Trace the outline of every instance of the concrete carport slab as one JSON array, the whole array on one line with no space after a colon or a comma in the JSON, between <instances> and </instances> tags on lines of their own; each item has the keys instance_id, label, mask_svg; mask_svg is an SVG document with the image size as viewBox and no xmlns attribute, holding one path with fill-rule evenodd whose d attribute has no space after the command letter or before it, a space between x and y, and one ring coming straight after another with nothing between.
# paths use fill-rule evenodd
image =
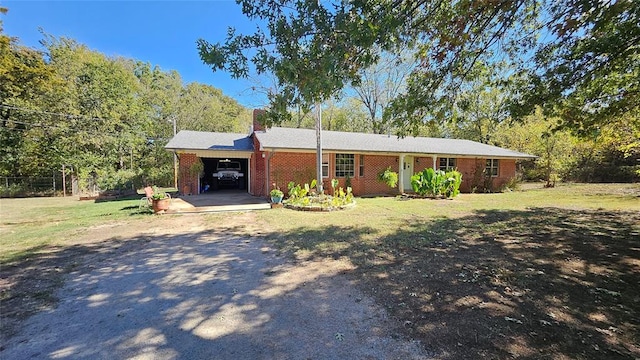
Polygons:
<instances>
[{"instance_id":1,"label":"concrete carport slab","mask_svg":"<svg viewBox=\"0 0 640 360\"><path fill-rule=\"evenodd\" d=\"M270 209L270 204L265 198L253 196L242 190L220 190L220 191L205 193L197 195L186 195L173 199L169 209L167 213L187 213L210 212L235 211L258 210Z\"/></svg>"}]
</instances>

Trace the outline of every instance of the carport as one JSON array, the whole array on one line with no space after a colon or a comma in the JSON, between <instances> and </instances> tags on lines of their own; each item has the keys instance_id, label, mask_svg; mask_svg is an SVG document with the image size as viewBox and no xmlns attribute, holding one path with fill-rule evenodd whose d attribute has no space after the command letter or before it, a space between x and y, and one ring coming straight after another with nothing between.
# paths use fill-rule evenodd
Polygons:
<instances>
[{"instance_id":1,"label":"carport","mask_svg":"<svg viewBox=\"0 0 640 360\"><path fill-rule=\"evenodd\" d=\"M231 195L240 193L246 196L252 193L251 185L253 148L252 139L246 134L220 133L189 131L183 130L171 139L165 148L176 153L179 159L178 178L178 186L181 194L185 199L189 196L199 196L196 201L198 206L207 206L206 203L214 204L227 203L235 197ZM213 176L217 169L217 164L221 162L239 162L242 175L237 184L219 186ZM194 174L190 169L197 161L202 161L205 169L199 174ZM237 200L239 204L243 200Z\"/></svg>"},{"instance_id":2,"label":"carport","mask_svg":"<svg viewBox=\"0 0 640 360\"><path fill-rule=\"evenodd\" d=\"M204 192L210 193L211 192L216 192L222 190L241 190L244 192L249 192L249 164L250 158L226 157L200 157L204 165L204 173L200 180L201 184L200 189ZM212 175L217 172L218 162L228 163L237 162L241 165L240 166L242 177L238 179L238 184L219 183L217 178Z\"/></svg>"}]
</instances>

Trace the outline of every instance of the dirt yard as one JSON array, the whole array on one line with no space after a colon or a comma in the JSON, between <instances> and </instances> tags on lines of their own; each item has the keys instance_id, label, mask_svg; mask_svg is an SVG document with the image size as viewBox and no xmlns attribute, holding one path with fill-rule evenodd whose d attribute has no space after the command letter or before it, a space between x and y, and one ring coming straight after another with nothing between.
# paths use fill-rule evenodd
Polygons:
<instances>
[{"instance_id":1,"label":"dirt yard","mask_svg":"<svg viewBox=\"0 0 640 360\"><path fill-rule=\"evenodd\" d=\"M439 357L445 359L636 359L640 358L640 255L640 214L546 208L527 211L488 211L463 219L437 221L419 232L437 234L438 240L426 246L406 246L407 242L390 240L391 248L386 257L364 258L355 261L364 264L353 274L361 280L361 286L403 322L408 334L432 348L439 350ZM411 237L421 224L397 236Z\"/></svg>"},{"instance_id":2,"label":"dirt yard","mask_svg":"<svg viewBox=\"0 0 640 360\"><path fill-rule=\"evenodd\" d=\"M356 209L332 215L312 215L280 210L219 216L199 215L148 218L143 227L123 221L88 228L75 234L69 246L38 248L18 265L0 269L2 344L20 329L30 315L57 307L56 293L69 273L90 271L89 266L148 248L158 234L214 234L220 232L258 241L267 241L279 250L292 256L288 261L295 266L314 263L347 278L352 285L394 317L387 324L400 338L418 341L431 359L640 359L640 211L640 188L624 187L626 192L607 197L594 193L592 185L585 196L576 191L538 194L499 194L492 196L468 196L460 201L419 203L426 200L392 203L390 199L363 200ZM617 201L625 210L601 208L597 204L603 201ZM424 207L440 213L446 208L446 216L435 216L428 212L415 210ZM609 187L602 187L602 193L611 193ZM548 205L563 202L563 207Z\"/></svg>"},{"instance_id":3,"label":"dirt yard","mask_svg":"<svg viewBox=\"0 0 640 360\"><path fill-rule=\"evenodd\" d=\"M131 358L170 359L220 358L225 359L425 359L431 357L420 344L403 337L398 322L387 316L386 311L352 285L346 274L353 268L349 262L321 259L299 263L279 254L262 239L254 212L221 216L195 215L151 217L143 229L122 223L86 229L73 245L40 253L18 267L3 269L2 339L0 355L3 359L56 358L127 359Z\"/></svg>"}]
</instances>

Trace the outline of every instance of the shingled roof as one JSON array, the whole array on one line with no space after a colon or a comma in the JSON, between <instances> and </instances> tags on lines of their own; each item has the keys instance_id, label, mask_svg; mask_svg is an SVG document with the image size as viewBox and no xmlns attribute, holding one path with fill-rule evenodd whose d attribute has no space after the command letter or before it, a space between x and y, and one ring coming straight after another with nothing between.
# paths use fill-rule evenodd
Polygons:
<instances>
[{"instance_id":1,"label":"shingled roof","mask_svg":"<svg viewBox=\"0 0 640 360\"><path fill-rule=\"evenodd\" d=\"M399 138L394 136L374 134L328 131L322 131L322 147L324 151L389 153L422 154L500 158L513 158L520 159L535 158L535 156L511 150L467 140L419 137L411 137ZM316 146L316 134L314 129L304 129L273 127L263 131L254 132L262 149L314 150Z\"/></svg>"},{"instance_id":2,"label":"shingled roof","mask_svg":"<svg viewBox=\"0 0 640 360\"><path fill-rule=\"evenodd\" d=\"M335 152L353 152L437 155L527 159L535 156L511 150L467 140L419 137L409 137L401 138L387 135L329 131L322 131L322 146L324 151ZM182 130L168 142L165 148L171 150L211 150L253 152L253 143L251 137L246 134L192 131ZM262 150L316 150L316 135L314 129L305 129L273 127L263 131L253 132L260 144Z\"/></svg>"},{"instance_id":3,"label":"shingled roof","mask_svg":"<svg viewBox=\"0 0 640 360\"><path fill-rule=\"evenodd\" d=\"M245 134L210 132L206 132L182 130L173 137L165 147L170 150L216 150L239 151L254 151L252 139Z\"/></svg>"}]
</instances>

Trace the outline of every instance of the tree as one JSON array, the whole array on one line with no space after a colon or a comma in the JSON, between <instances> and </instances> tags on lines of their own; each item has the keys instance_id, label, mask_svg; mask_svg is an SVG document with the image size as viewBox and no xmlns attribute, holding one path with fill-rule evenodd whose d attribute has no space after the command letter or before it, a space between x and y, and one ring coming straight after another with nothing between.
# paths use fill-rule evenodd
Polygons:
<instances>
[{"instance_id":1,"label":"tree","mask_svg":"<svg viewBox=\"0 0 640 360\"><path fill-rule=\"evenodd\" d=\"M576 160L578 139L565 130L554 130L558 119L546 118L541 109L537 109L535 113L516 123L512 124L505 122L496 127L494 139L503 146L519 151L539 156L534 162L536 167L529 170L525 177L529 180L545 179L547 187L554 186L556 182L569 173Z\"/></svg>"},{"instance_id":2,"label":"tree","mask_svg":"<svg viewBox=\"0 0 640 360\"><path fill-rule=\"evenodd\" d=\"M608 1L586 0L572 0L567 2L550 2L545 9L551 18L544 26L553 36L553 40L539 45L534 57L535 67L520 67L525 80L521 84L521 97L514 99L513 112L516 116L529 113L534 106L541 106L547 115L558 115L564 126L583 136L595 132L607 123L640 111L640 2L632 0Z\"/></svg>"},{"instance_id":3,"label":"tree","mask_svg":"<svg viewBox=\"0 0 640 360\"><path fill-rule=\"evenodd\" d=\"M44 52L18 45L18 39L7 36L0 31L0 141L0 176L48 176L66 166L79 181L82 189L94 184L101 189L129 188L142 185L143 181L166 185L170 184L173 177L172 155L163 148L173 134L173 120L177 122L180 128L195 130L245 132L251 120L249 111L214 87L195 83L184 86L180 75L174 71L166 71L143 62L119 57L108 57L71 39L43 34Z\"/></svg>"},{"instance_id":4,"label":"tree","mask_svg":"<svg viewBox=\"0 0 640 360\"><path fill-rule=\"evenodd\" d=\"M227 132L246 132L250 123L250 115L248 111L234 100L222 94L222 91L211 86L197 83L191 83L186 85L181 95L179 104L177 108L178 129L186 129L200 131Z\"/></svg>"},{"instance_id":5,"label":"tree","mask_svg":"<svg viewBox=\"0 0 640 360\"><path fill-rule=\"evenodd\" d=\"M474 73L474 79L467 82L464 87L452 101L452 114L449 120L439 122L444 129L448 137L466 139L500 146L493 137L498 126L509 118L508 108L508 89L495 85L501 71L496 71L490 67L478 65Z\"/></svg>"},{"instance_id":6,"label":"tree","mask_svg":"<svg viewBox=\"0 0 640 360\"><path fill-rule=\"evenodd\" d=\"M403 0L334 2L265 0L261 1L240 0L244 14L264 25L251 35L237 35L231 28L225 43L212 44L202 39L197 42L201 58L215 70L227 70L237 77L248 76L250 60L258 73L272 71L278 78L284 90L272 97L268 119L278 122L288 117L287 107L301 104L307 107L318 101L326 100L350 83L360 81L360 71L380 60L376 50L395 51L411 46L416 48L419 63L408 79L406 92L391 104L391 116L408 131L416 133L425 122L450 118L453 107L452 101L470 79L477 63L509 62L515 71L505 79L519 86L513 97L511 111L518 116L531 113L536 105L542 105L547 115L558 114L563 125L579 131L589 131L612 119L638 110L640 95L640 2L632 0L607 1L591 0L571 0L564 2L545 0L415 1Z\"/></svg>"},{"instance_id":7,"label":"tree","mask_svg":"<svg viewBox=\"0 0 640 360\"><path fill-rule=\"evenodd\" d=\"M397 56L390 53L385 53L381 55L379 62L365 69L360 72L360 81L355 82L351 86L356 94L356 99L358 99L367 111L370 123L374 133L378 134L382 134L391 130L391 125L389 119L382 118L384 111L393 100L402 93L405 88L407 78L415 66L414 55L405 50Z\"/></svg>"},{"instance_id":8,"label":"tree","mask_svg":"<svg viewBox=\"0 0 640 360\"><path fill-rule=\"evenodd\" d=\"M323 111L322 118L324 130L334 131L357 132L372 132L372 125L367 113L363 110L360 102L354 98L347 98L344 102L339 102L330 99L323 104ZM316 125L310 122L307 127L312 128Z\"/></svg>"},{"instance_id":9,"label":"tree","mask_svg":"<svg viewBox=\"0 0 640 360\"><path fill-rule=\"evenodd\" d=\"M39 116L36 112L27 110L36 110L41 104L43 95L54 87L53 72L47 66L41 52L22 46L18 45L16 39L5 35L2 31L2 24L0 20L0 144L0 175L5 176L23 175L24 171L20 167L20 163L25 161L24 154L20 149L24 146L25 134L30 131L31 125L39 123ZM0 13L7 13L6 9L0 7Z\"/></svg>"}]
</instances>

